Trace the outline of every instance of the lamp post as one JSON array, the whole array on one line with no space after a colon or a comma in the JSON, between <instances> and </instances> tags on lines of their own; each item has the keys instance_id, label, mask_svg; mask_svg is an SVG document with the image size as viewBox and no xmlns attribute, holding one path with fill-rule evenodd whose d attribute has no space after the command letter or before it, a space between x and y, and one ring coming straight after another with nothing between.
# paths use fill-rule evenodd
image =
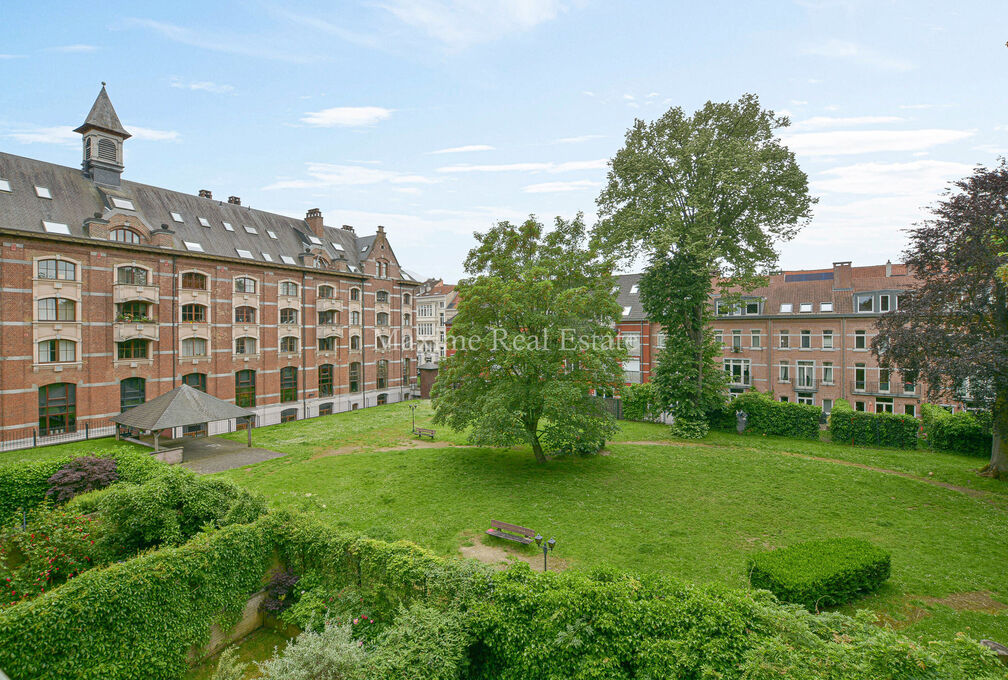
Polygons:
<instances>
[{"instance_id":1,"label":"lamp post","mask_svg":"<svg viewBox=\"0 0 1008 680\"><path fill-rule=\"evenodd\" d=\"M550 538L549 540L544 542L543 538L540 534L536 534L535 538L536 544L542 547L544 559L544 574L547 570L547 554L554 549L556 542L555 538Z\"/></svg>"},{"instance_id":2,"label":"lamp post","mask_svg":"<svg viewBox=\"0 0 1008 680\"><path fill-rule=\"evenodd\" d=\"M412 417L412 430L414 434L416 432L415 421L415 409L417 408L417 404L410 404L409 407L411 409Z\"/></svg>"}]
</instances>

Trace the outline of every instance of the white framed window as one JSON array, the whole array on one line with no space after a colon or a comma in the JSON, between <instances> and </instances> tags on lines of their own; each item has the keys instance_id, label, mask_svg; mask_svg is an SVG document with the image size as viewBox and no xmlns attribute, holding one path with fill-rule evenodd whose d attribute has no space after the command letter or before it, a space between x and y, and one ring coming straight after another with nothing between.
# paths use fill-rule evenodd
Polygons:
<instances>
[{"instance_id":1,"label":"white framed window","mask_svg":"<svg viewBox=\"0 0 1008 680\"><path fill-rule=\"evenodd\" d=\"M252 255L251 251L243 249L236 248L236 252L239 257L246 259L254 259L253 255Z\"/></svg>"},{"instance_id":2,"label":"white framed window","mask_svg":"<svg viewBox=\"0 0 1008 680\"><path fill-rule=\"evenodd\" d=\"M230 232L234 232L234 228L233 227L229 222L223 221L222 220L222 224L225 230Z\"/></svg>"},{"instance_id":3,"label":"white framed window","mask_svg":"<svg viewBox=\"0 0 1008 680\"><path fill-rule=\"evenodd\" d=\"M778 381L783 383L786 382L790 382L790 365L786 362L781 362L778 367Z\"/></svg>"},{"instance_id":4,"label":"white framed window","mask_svg":"<svg viewBox=\"0 0 1008 680\"><path fill-rule=\"evenodd\" d=\"M813 311L813 307L812 303L799 303L799 313L810 313Z\"/></svg>"},{"instance_id":5,"label":"white framed window","mask_svg":"<svg viewBox=\"0 0 1008 680\"><path fill-rule=\"evenodd\" d=\"M130 199L118 197L111 197L111 201L114 207L134 211L135 209L134 204Z\"/></svg>"},{"instance_id":6,"label":"white framed window","mask_svg":"<svg viewBox=\"0 0 1008 680\"><path fill-rule=\"evenodd\" d=\"M198 220L199 224L204 227L209 228L211 227L210 223L207 219L203 217L199 217Z\"/></svg>"},{"instance_id":7,"label":"white framed window","mask_svg":"<svg viewBox=\"0 0 1008 680\"><path fill-rule=\"evenodd\" d=\"M882 294L879 298L879 312L886 312L890 311L890 295L886 294Z\"/></svg>"},{"instance_id":8,"label":"white framed window","mask_svg":"<svg viewBox=\"0 0 1008 680\"><path fill-rule=\"evenodd\" d=\"M183 218L181 214L177 212L171 212L170 214L173 221L180 223L184 222Z\"/></svg>"},{"instance_id":9,"label":"white framed window","mask_svg":"<svg viewBox=\"0 0 1008 680\"><path fill-rule=\"evenodd\" d=\"M821 302L820 305L820 312L833 312L833 302Z\"/></svg>"},{"instance_id":10,"label":"white framed window","mask_svg":"<svg viewBox=\"0 0 1008 680\"><path fill-rule=\"evenodd\" d=\"M866 331L862 330L855 330L855 338L854 349L859 350L863 350L867 349L867 335Z\"/></svg>"},{"instance_id":11,"label":"white framed window","mask_svg":"<svg viewBox=\"0 0 1008 680\"><path fill-rule=\"evenodd\" d=\"M725 358L723 363L724 369L727 374L730 385L735 386L751 386L751 374L750 369L751 363L749 359L729 359Z\"/></svg>"},{"instance_id":12,"label":"white framed window","mask_svg":"<svg viewBox=\"0 0 1008 680\"><path fill-rule=\"evenodd\" d=\"M789 349L789 334L787 330L780 330L779 333L779 348L784 349Z\"/></svg>"},{"instance_id":13,"label":"white framed window","mask_svg":"<svg viewBox=\"0 0 1008 680\"><path fill-rule=\"evenodd\" d=\"M822 330L822 348L830 350L834 348L833 337L833 330Z\"/></svg>"},{"instance_id":14,"label":"white framed window","mask_svg":"<svg viewBox=\"0 0 1008 680\"><path fill-rule=\"evenodd\" d=\"M267 234L270 238L275 240L279 238L278 237L275 231L271 230L267 230Z\"/></svg>"},{"instance_id":15,"label":"white framed window","mask_svg":"<svg viewBox=\"0 0 1008 680\"><path fill-rule=\"evenodd\" d=\"M761 348L761 333L759 329L751 329L751 347L756 348Z\"/></svg>"},{"instance_id":16,"label":"white framed window","mask_svg":"<svg viewBox=\"0 0 1008 680\"><path fill-rule=\"evenodd\" d=\"M258 234L257 228L246 225L243 225L244 230L248 233L253 235Z\"/></svg>"},{"instance_id":17,"label":"white framed window","mask_svg":"<svg viewBox=\"0 0 1008 680\"><path fill-rule=\"evenodd\" d=\"M716 344L723 347L723 330L714 330L714 339Z\"/></svg>"},{"instance_id":18,"label":"white framed window","mask_svg":"<svg viewBox=\"0 0 1008 680\"><path fill-rule=\"evenodd\" d=\"M780 313L793 313L793 303L782 303L780 306Z\"/></svg>"},{"instance_id":19,"label":"white framed window","mask_svg":"<svg viewBox=\"0 0 1008 680\"><path fill-rule=\"evenodd\" d=\"M207 341L202 338L186 338L181 341L180 352L180 356L185 357L201 357L207 355Z\"/></svg>"},{"instance_id":20,"label":"white framed window","mask_svg":"<svg viewBox=\"0 0 1008 680\"><path fill-rule=\"evenodd\" d=\"M759 300L750 300L745 302L745 315L759 315Z\"/></svg>"},{"instance_id":21,"label":"white framed window","mask_svg":"<svg viewBox=\"0 0 1008 680\"><path fill-rule=\"evenodd\" d=\"M822 367L822 383L826 385L832 385L834 382L834 367L832 362L823 362Z\"/></svg>"},{"instance_id":22,"label":"white framed window","mask_svg":"<svg viewBox=\"0 0 1008 680\"><path fill-rule=\"evenodd\" d=\"M70 231L68 225L63 223L48 221L43 220L42 224L46 232L51 233L70 235Z\"/></svg>"},{"instance_id":23,"label":"white framed window","mask_svg":"<svg viewBox=\"0 0 1008 680\"><path fill-rule=\"evenodd\" d=\"M11 186L8 180L4 179L0 179L0 191L8 192L12 192Z\"/></svg>"},{"instance_id":24,"label":"white framed window","mask_svg":"<svg viewBox=\"0 0 1008 680\"><path fill-rule=\"evenodd\" d=\"M859 313L869 313L874 311L874 297L869 293L868 295L861 295L857 296L856 307L856 311Z\"/></svg>"},{"instance_id":25,"label":"white framed window","mask_svg":"<svg viewBox=\"0 0 1008 680\"><path fill-rule=\"evenodd\" d=\"M814 398L812 394L808 393L798 393L796 401L800 404L814 405Z\"/></svg>"},{"instance_id":26,"label":"white framed window","mask_svg":"<svg viewBox=\"0 0 1008 680\"><path fill-rule=\"evenodd\" d=\"M51 201L52 197L49 188L41 186L35 185L34 189L35 189L36 194L39 198L50 199Z\"/></svg>"},{"instance_id":27,"label":"white framed window","mask_svg":"<svg viewBox=\"0 0 1008 680\"><path fill-rule=\"evenodd\" d=\"M741 330L732 330L732 347L734 351L740 351L742 346L742 334Z\"/></svg>"},{"instance_id":28,"label":"white framed window","mask_svg":"<svg viewBox=\"0 0 1008 680\"><path fill-rule=\"evenodd\" d=\"M822 409L824 414L828 414L831 412L833 404L833 399L823 399L822 404Z\"/></svg>"},{"instance_id":29,"label":"white framed window","mask_svg":"<svg viewBox=\"0 0 1008 680\"><path fill-rule=\"evenodd\" d=\"M811 349L811 330L802 330L800 333L800 349Z\"/></svg>"},{"instance_id":30,"label":"white framed window","mask_svg":"<svg viewBox=\"0 0 1008 680\"><path fill-rule=\"evenodd\" d=\"M205 252L203 247L199 242L184 241L184 245L187 250L197 252Z\"/></svg>"}]
</instances>

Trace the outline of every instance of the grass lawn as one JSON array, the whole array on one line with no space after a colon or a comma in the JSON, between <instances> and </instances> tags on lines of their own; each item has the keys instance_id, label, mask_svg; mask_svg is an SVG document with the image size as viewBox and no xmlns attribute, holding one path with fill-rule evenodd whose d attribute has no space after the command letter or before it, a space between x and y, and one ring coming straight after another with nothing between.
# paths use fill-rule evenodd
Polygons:
<instances>
[{"instance_id":1,"label":"grass lawn","mask_svg":"<svg viewBox=\"0 0 1008 680\"><path fill-rule=\"evenodd\" d=\"M288 642L288 637L276 631L266 628L260 628L238 642L238 648L240 662L247 664L244 679L259 678L260 674L257 668L253 662L267 660L273 655L274 647L282 651ZM184 676L183 680L210 680L216 670L219 658L219 654L207 659L202 663L194 667Z\"/></svg>"},{"instance_id":2,"label":"grass lawn","mask_svg":"<svg viewBox=\"0 0 1008 680\"><path fill-rule=\"evenodd\" d=\"M335 525L381 539L407 539L446 555L457 555L460 546L483 540L510 549L519 546L482 535L492 518L531 527L558 540L555 556L575 568L606 564L637 571L662 571L693 581L717 581L744 588L744 563L747 552L817 537L851 536L869 539L893 553L893 576L880 592L859 602L909 634L923 638L950 637L958 632L1008 641L1008 573L1008 484L977 477L971 472L982 460L929 452L858 448L827 443L716 433L699 442L671 441L664 426L628 422L605 456L563 458L539 466L527 448L464 448L465 435L439 427L435 443L402 450L414 443L408 402L257 429L253 444L285 452L288 456L221 474L264 493L277 505L317 512ZM417 425L429 426L431 412L427 402L417 402ZM964 488L958 490L928 483L927 479ZM859 466L882 468L912 476L907 477Z\"/></svg>"},{"instance_id":3,"label":"grass lawn","mask_svg":"<svg viewBox=\"0 0 1008 680\"><path fill-rule=\"evenodd\" d=\"M96 439L77 441L34 448L0 452L0 464L22 461L39 461L63 457L67 455L86 456L117 448L121 448L149 451L149 449L124 440L116 441L114 437L105 437Z\"/></svg>"}]
</instances>

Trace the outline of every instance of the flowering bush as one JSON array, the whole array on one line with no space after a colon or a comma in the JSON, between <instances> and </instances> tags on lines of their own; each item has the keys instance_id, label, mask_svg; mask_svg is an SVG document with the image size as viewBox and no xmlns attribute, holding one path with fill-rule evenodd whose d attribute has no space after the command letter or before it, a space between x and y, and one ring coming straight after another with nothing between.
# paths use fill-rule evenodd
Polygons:
<instances>
[{"instance_id":1,"label":"flowering bush","mask_svg":"<svg viewBox=\"0 0 1008 680\"><path fill-rule=\"evenodd\" d=\"M96 550L91 532L92 520L87 517L73 514L59 508L43 505L27 514L27 528L22 528L20 522L4 527L0 532L0 603L6 604L33 597L60 584L94 566Z\"/></svg>"},{"instance_id":2,"label":"flowering bush","mask_svg":"<svg viewBox=\"0 0 1008 680\"><path fill-rule=\"evenodd\" d=\"M48 479L50 486L46 493L47 497L51 498L57 503L62 503L80 494L105 487L118 480L117 465L116 460L112 458L80 457L72 460L62 467Z\"/></svg>"}]
</instances>

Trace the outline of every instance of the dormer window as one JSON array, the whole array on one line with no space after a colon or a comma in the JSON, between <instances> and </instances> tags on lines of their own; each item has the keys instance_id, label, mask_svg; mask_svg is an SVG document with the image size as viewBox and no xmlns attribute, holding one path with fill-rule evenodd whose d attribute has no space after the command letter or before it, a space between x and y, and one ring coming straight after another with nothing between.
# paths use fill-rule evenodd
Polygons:
<instances>
[{"instance_id":1,"label":"dormer window","mask_svg":"<svg viewBox=\"0 0 1008 680\"><path fill-rule=\"evenodd\" d=\"M38 197L46 199L52 199L52 197L49 189L46 187L35 185L34 189Z\"/></svg>"},{"instance_id":2,"label":"dormer window","mask_svg":"<svg viewBox=\"0 0 1008 680\"><path fill-rule=\"evenodd\" d=\"M123 228L113 229L109 234L109 240L125 243L136 244L141 243L141 238L137 233L129 229Z\"/></svg>"}]
</instances>

